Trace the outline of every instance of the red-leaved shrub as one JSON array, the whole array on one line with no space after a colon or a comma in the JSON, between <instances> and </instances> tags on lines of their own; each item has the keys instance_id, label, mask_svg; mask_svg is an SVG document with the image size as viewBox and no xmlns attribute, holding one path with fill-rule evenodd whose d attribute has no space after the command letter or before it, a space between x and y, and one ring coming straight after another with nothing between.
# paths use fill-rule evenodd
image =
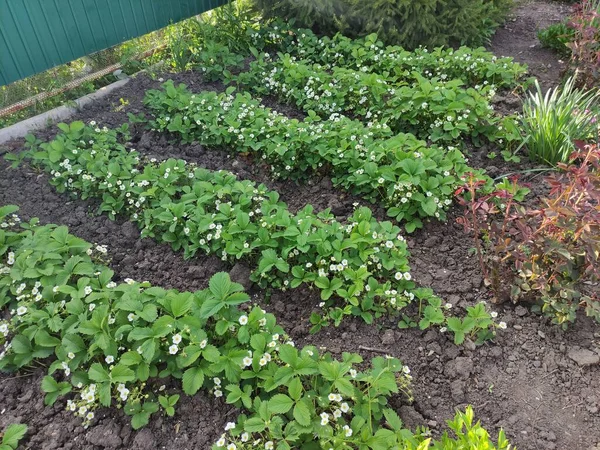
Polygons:
<instances>
[{"instance_id":1,"label":"red-leaved shrub","mask_svg":"<svg viewBox=\"0 0 600 450\"><path fill-rule=\"evenodd\" d=\"M564 326L574 321L579 308L584 308L586 314L600 321L600 148L596 145L583 146L571 156L569 164L558 164L559 171L547 178L550 188L548 195L539 200L539 204L532 208L515 201L512 190L504 189L482 195L483 183L474 177L467 179L464 186L457 190L458 201L465 207L464 215L458 219L465 229L474 233L475 245L486 283L494 293L496 301L503 301L510 298L514 301L529 301L538 304L544 313L552 317L554 322Z\"/></svg>"},{"instance_id":2,"label":"red-leaved shrub","mask_svg":"<svg viewBox=\"0 0 600 450\"><path fill-rule=\"evenodd\" d=\"M593 87L600 79L600 2L597 0L584 0L574 6L573 12L568 24L569 28L573 30L573 35L569 40L567 45L571 50L571 66L580 73L578 80L584 85L588 87Z\"/></svg>"}]
</instances>

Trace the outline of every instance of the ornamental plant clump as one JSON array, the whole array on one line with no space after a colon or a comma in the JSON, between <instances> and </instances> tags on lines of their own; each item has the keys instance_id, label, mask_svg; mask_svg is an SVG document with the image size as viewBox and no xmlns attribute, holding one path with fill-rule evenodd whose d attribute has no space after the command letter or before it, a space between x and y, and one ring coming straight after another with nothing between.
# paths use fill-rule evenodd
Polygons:
<instances>
[{"instance_id":1,"label":"ornamental plant clump","mask_svg":"<svg viewBox=\"0 0 600 450\"><path fill-rule=\"evenodd\" d=\"M591 88L595 88L600 78L600 2L597 0L583 0L574 6L574 11L568 23L569 28L572 30L573 36L567 44L567 46L571 51L571 58L570 62L572 67L579 75L579 80L582 85Z\"/></svg>"},{"instance_id":2,"label":"ornamental plant clump","mask_svg":"<svg viewBox=\"0 0 600 450\"><path fill-rule=\"evenodd\" d=\"M154 111L155 119L149 124L153 130L175 132L186 142L196 141L209 146L225 145L237 151L255 153L270 166L274 176L282 178L307 178L318 172L330 175L334 184L342 187L372 202L381 202L388 210L388 215L404 223L408 233L422 226L422 220L430 217L445 220L445 211L452 202L452 193L459 184L461 175L470 170L461 151L452 147L445 149L427 145L410 134L399 134L390 138L390 129L376 121L366 125L335 113L323 122L313 114L301 122L291 119L262 106L259 101L246 94L217 93L209 92L193 94L182 85L176 87L169 81L161 91L149 90L144 103Z\"/></svg>"},{"instance_id":3,"label":"ornamental plant clump","mask_svg":"<svg viewBox=\"0 0 600 450\"><path fill-rule=\"evenodd\" d=\"M276 322L275 317L256 306L244 305L250 298L224 272L210 278L208 289L191 293L167 290L129 279L117 285L109 268L96 262L97 247L69 234L67 228L53 225L39 226L36 219L24 224L14 214L18 207L0 206L0 292L7 319L0 321L0 370L17 370L36 360L51 358L48 374L42 381L46 404L53 404L61 397L69 395L65 408L81 419L85 427L93 424L96 408L115 406L123 408L135 429L145 426L153 415L162 409L164 414L173 416L180 394L174 389L165 390L164 385L173 379L180 380L183 392L191 396L201 390L243 410L236 422L229 422L213 449L263 448L296 449L307 443L317 443L318 447L385 449L398 446L409 449L452 448L467 442L480 448L496 448L485 430L473 422L473 412L459 413L449 425L457 434L457 440L444 435L441 442L432 442L423 429L414 433L404 428L397 414L387 406L390 395L410 389L410 370L394 358L373 358L370 368L355 366L363 361L358 354L344 353L340 361L309 346L299 350ZM13 425L3 433L1 445L14 450L27 428ZM501 430L497 448L506 450L509 446Z\"/></svg>"},{"instance_id":4,"label":"ornamental plant clump","mask_svg":"<svg viewBox=\"0 0 600 450\"><path fill-rule=\"evenodd\" d=\"M544 94L536 80L535 85L536 91L530 92L523 105L522 125L524 136L524 142L532 160L544 162L553 165L560 162L565 163L569 161L570 156L575 149L577 140L596 140L598 136L598 101L600 97L600 92L596 90L580 90L575 87L576 78L572 77L567 80L562 88L558 87L549 90Z\"/></svg>"},{"instance_id":5,"label":"ornamental plant clump","mask_svg":"<svg viewBox=\"0 0 600 450\"><path fill-rule=\"evenodd\" d=\"M600 280L600 151L597 145L583 147L572 155L568 164L558 163L561 171L546 178L551 188L548 195L536 208L528 208L518 203L510 190L503 190L484 195L478 192L479 182L471 179L459 192L468 191L470 200L463 200L467 210L460 220L467 230L474 231L478 253L486 279L500 302L506 297L516 301L533 302L556 323L565 327L575 320L578 311L583 308L586 314L600 322L600 298L597 293ZM484 240L483 247L479 243L480 234Z\"/></svg>"}]
</instances>

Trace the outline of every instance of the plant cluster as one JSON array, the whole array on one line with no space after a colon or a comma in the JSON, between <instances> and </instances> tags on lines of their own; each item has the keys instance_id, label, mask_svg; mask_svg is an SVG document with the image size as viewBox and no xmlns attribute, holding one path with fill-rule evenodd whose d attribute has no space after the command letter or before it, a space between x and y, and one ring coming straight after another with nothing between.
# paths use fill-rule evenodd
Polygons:
<instances>
[{"instance_id":1,"label":"plant cluster","mask_svg":"<svg viewBox=\"0 0 600 450\"><path fill-rule=\"evenodd\" d=\"M194 69L200 70L206 80L216 81L222 77L224 71L238 69L242 67L245 54L249 53L251 31L258 27L257 17L247 2L237 1L228 3L198 16L186 20L175 26L167 27L165 39L167 47L163 58L175 71L184 71Z\"/></svg>"},{"instance_id":2,"label":"plant cluster","mask_svg":"<svg viewBox=\"0 0 600 450\"><path fill-rule=\"evenodd\" d=\"M449 308L427 288L416 288L410 272L406 242L396 225L375 220L367 207L357 208L345 223L337 222L327 209L316 216L309 205L293 216L285 204L278 201L278 194L248 181L238 181L233 174L224 171L212 172L174 159L142 165L136 152L125 148L120 142L120 134L127 135L126 124L118 131L88 127L80 122L61 124L62 133L49 143L39 143L32 136L28 139L32 149L22 155L52 174L51 182L59 192L71 191L83 198L101 198L99 208L113 218L118 214L125 214L142 227L142 235L168 243L176 250L182 249L187 258L200 251L219 255L224 262L245 258L254 269L251 279L262 287L295 288L304 283L320 290L322 313L311 316L314 332L332 322L337 326L346 315L356 315L369 322L383 314L398 312L416 299L425 317L418 322L421 329L446 323ZM469 330L481 341L492 337L497 326L484 308L485 317L480 313L475 327ZM406 317L402 323L417 325Z\"/></svg>"},{"instance_id":3,"label":"plant cluster","mask_svg":"<svg viewBox=\"0 0 600 450\"><path fill-rule=\"evenodd\" d=\"M600 76L600 2L596 0L582 0L573 5L573 11L565 22L552 25L538 32L538 37L543 46L553 49L563 56L570 57L570 71L577 73L579 85L591 88L595 87Z\"/></svg>"},{"instance_id":4,"label":"plant cluster","mask_svg":"<svg viewBox=\"0 0 600 450\"><path fill-rule=\"evenodd\" d=\"M536 80L535 84L536 90L529 93L524 103L521 121L524 137L524 143L527 147L530 159L553 165L559 162L567 162L571 154L576 148L576 142L580 140L587 141L596 139L598 135L598 101L600 97L600 92L596 90L582 90L575 87L575 78L571 77L567 80L562 88L558 86L544 93Z\"/></svg>"},{"instance_id":5,"label":"plant cluster","mask_svg":"<svg viewBox=\"0 0 600 450\"><path fill-rule=\"evenodd\" d=\"M461 79L448 80L444 73L440 78L430 78L413 71L409 83L395 81L393 77L382 77L377 74L336 67L329 71L322 66L299 63L287 54L272 62L265 53L250 65L250 70L235 77L235 81L245 88L254 90L262 94L274 94L306 111L313 110L320 114L347 113L364 121L380 120L388 125L393 132L409 132L420 138L448 143L460 143L468 136L477 144L483 136L493 140L505 138L506 134L489 101L495 94L495 86L484 85L473 88L464 88Z\"/></svg>"},{"instance_id":6,"label":"plant cluster","mask_svg":"<svg viewBox=\"0 0 600 450\"><path fill-rule=\"evenodd\" d=\"M413 81L415 73L434 78L451 80L460 79L468 86L493 84L499 88L511 88L516 86L526 73L526 67L513 61L511 57L498 57L481 47L477 48L461 47L456 49L444 47L430 48L420 47L410 51L398 46L386 46L378 38L377 34L371 34L363 38L352 39L342 35L317 37L311 30L294 28L290 23L277 21L249 32L253 46L260 51L288 54L299 62L322 65L326 70L332 70L335 66L367 73L376 73L381 77L399 82L403 81L408 82Z\"/></svg>"},{"instance_id":7,"label":"plant cluster","mask_svg":"<svg viewBox=\"0 0 600 450\"><path fill-rule=\"evenodd\" d=\"M383 41L402 45L408 48L414 48L421 45L428 46L471 44L481 45L489 39L507 11L511 3L506 0L485 1L481 0L460 0L451 2L446 0L430 0L418 2L404 2L397 0L379 0L368 2L361 2L357 0L325 1L316 2L308 1L297 2L289 0L254 0L265 19L274 18L292 19L301 26L311 28L321 34L333 34L338 31L351 37L364 36L377 31Z\"/></svg>"},{"instance_id":8,"label":"plant cluster","mask_svg":"<svg viewBox=\"0 0 600 450\"><path fill-rule=\"evenodd\" d=\"M510 190L500 190L483 196L479 192L480 182L471 178L459 192L468 191L469 201L459 199L465 206L465 214L460 220L467 230L473 231L480 261L487 281L500 301L507 297L515 301L537 302L545 314L553 318L553 322L565 326L574 321L578 310L583 307L587 315L600 321L600 300L597 287L600 280L600 171L600 150L597 145L587 146L572 154L568 164L558 163L561 172L549 176L547 180L551 188L547 198L542 199L539 206L532 208L521 205ZM480 235L484 240L484 245L479 244Z\"/></svg>"},{"instance_id":9,"label":"plant cluster","mask_svg":"<svg viewBox=\"0 0 600 450\"><path fill-rule=\"evenodd\" d=\"M316 442L319 447L385 449L395 446L412 449L438 448L451 449L467 444L472 448L495 448L486 431L473 422L473 412L459 413L449 425L457 434L456 440L445 435L440 442L430 442L424 429L413 433L405 428L396 413L387 406L390 396L401 391L409 392L410 370L396 359L379 357L372 360L370 367L356 366L362 362L360 355L344 353L340 361L310 345L298 350L273 317L257 306L241 305L249 302L249 296L223 272L210 278L208 289L191 293L167 290L129 279L117 284L110 269L96 262L95 255L107 251L69 234L67 228L53 225L39 226L36 219L23 224L13 214L17 207L0 207L0 289L2 293L0 308L11 311L2 322L0 369L16 370L34 361L53 356L47 376L42 381L46 405L70 393L74 394L66 403L66 408L82 419L85 427L92 423L97 407L117 406L130 416L135 429L145 426L152 415L162 409L164 414L171 416L180 396L172 386L172 379L180 380L184 394L194 395L201 389L243 410L236 422L230 422L213 448L248 449L257 447L289 449ZM13 450L26 431L26 427L13 425L4 432L2 444ZM499 432L498 449L509 448L504 434Z\"/></svg>"},{"instance_id":10,"label":"plant cluster","mask_svg":"<svg viewBox=\"0 0 600 450\"><path fill-rule=\"evenodd\" d=\"M238 41L228 41L221 35L214 36L212 32L215 26L206 23L201 20L192 19L185 22L185 26L174 28L168 36L168 55L166 59L175 71L180 72L195 69L201 71L205 80L210 81L218 81L226 70L240 69L243 65L244 57L231 49L233 43Z\"/></svg>"},{"instance_id":11,"label":"plant cluster","mask_svg":"<svg viewBox=\"0 0 600 450\"><path fill-rule=\"evenodd\" d=\"M182 85L176 87L170 82L166 82L163 90L149 90L144 103L154 111L155 119L150 123L153 130L175 132L186 142L196 141L212 146L225 144L237 151L254 153L271 166L272 173L277 177L298 179L311 176L315 171L327 172L332 178L333 183L374 202L382 202L391 216L404 223L408 233L422 226L422 219L432 217L444 220L447 207L451 204L452 193L460 182L460 177L469 169L462 154L458 149L451 147L446 150L437 146L429 146L409 134L401 134L385 139L391 134L388 127L376 121L366 125L336 113L331 114L328 120L322 122L313 112L305 121L290 119L263 106L248 94L240 94L205 92L194 95Z\"/></svg>"},{"instance_id":12,"label":"plant cluster","mask_svg":"<svg viewBox=\"0 0 600 450\"><path fill-rule=\"evenodd\" d=\"M175 250L183 249L185 257L190 257L199 252L216 254L224 260L247 259L255 269L253 279L263 287L294 288L304 283L320 289L324 307L330 308L315 325L317 329L332 319L338 325L345 314L355 314L370 322L375 314L402 309L416 297L421 301L430 302L442 311L441 303L429 289L416 289L410 273L407 247L398 227L388 222L378 223L367 208L358 208L345 224L337 222L327 210L316 216L309 205L293 216L279 199L278 195L248 181L238 181L233 174L196 168L179 159L141 165L139 155L120 144L118 132L87 127L79 121L69 125L60 124L63 131L53 142L39 145L32 139L33 148L26 157L52 175L51 183L61 192L70 191L78 193L83 199L92 197L101 199L100 210L107 212L111 218L124 213L141 226L143 235L171 244ZM343 298L343 307L334 307L334 299Z\"/></svg>"},{"instance_id":13,"label":"plant cluster","mask_svg":"<svg viewBox=\"0 0 600 450\"><path fill-rule=\"evenodd\" d=\"M553 24L545 28L538 31L537 35L543 47L549 48L563 56L570 56L571 52L568 45L574 38L574 30L567 25L569 24L561 22L562 23Z\"/></svg>"}]
</instances>

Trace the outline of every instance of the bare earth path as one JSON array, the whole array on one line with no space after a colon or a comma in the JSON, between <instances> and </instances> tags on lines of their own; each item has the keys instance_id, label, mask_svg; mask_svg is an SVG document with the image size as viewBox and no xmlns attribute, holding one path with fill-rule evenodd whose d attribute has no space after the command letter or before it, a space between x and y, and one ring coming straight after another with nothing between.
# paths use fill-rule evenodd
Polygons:
<instances>
[{"instance_id":1,"label":"bare earth path","mask_svg":"<svg viewBox=\"0 0 600 450\"><path fill-rule=\"evenodd\" d=\"M556 54L550 50L542 47L537 37L537 30L562 21L570 14L571 6L552 0L545 1L535 0L520 0L508 19L506 24L497 30L488 49L500 56L513 56L517 62L528 64L532 76L536 77L544 87L551 87L557 84L560 76L564 68L564 64Z\"/></svg>"}]
</instances>

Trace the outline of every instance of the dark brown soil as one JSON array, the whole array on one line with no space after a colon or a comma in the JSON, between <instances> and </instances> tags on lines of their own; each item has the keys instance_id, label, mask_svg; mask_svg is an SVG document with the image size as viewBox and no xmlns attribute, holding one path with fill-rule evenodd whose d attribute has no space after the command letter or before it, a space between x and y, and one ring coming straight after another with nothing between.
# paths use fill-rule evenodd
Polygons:
<instances>
[{"instance_id":1,"label":"dark brown soil","mask_svg":"<svg viewBox=\"0 0 600 450\"><path fill-rule=\"evenodd\" d=\"M537 31L550 25L564 21L568 16L571 10L571 6L557 1L550 0L546 1L538 0L517 0L517 5L505 25L497 30L489 47L490 51L500 56L512 56L518 62L528 64L530 75L536 77L544 88L549 88L558 84L560 76L565 68L565 63L556 53L549 49L543 48L537 36Z\"/></svg>"},{"instance_id":2,"label":"dark brown soil","mask_svg":"<svg viewBox=\"0 0 600 450\"><path fill-rule=\"evenodd\" d=\"M308 334L308 317L319 301L317 293L308 289L273 292L269 302L263 303L264 293L250 286L252 297L274 313L299 345L312 343L338 354L344 351L360 352L366 359L384 352L398 357L412 369L414 403L395 396L391 402L408 426L428 425L437 436L455 410L471 403L485 427L494 433L502 426L518 449L590 449L600 443L600 365L586 366L577 351L585 348L600 355L600 329L584 317L567 333L521 306L492 306L509 326L494 342L480 347L454 345L446 335L437 331L399 330L391 317L370 326L358 320L347 320L341 327L326 329L315 335ZM208 449L222 431L224 424L238 414L232 407L201 394L181 399L174 419L155 417L145 430L132 432L128 419L120 410L104 409L87 431L64 408L64 400L52 408L44 407L39 385L44 372L41 368L30 373L0 375L0 430L10 423L23 422L30 426L24 448L39 449ZM107 244L117 278L143 279L160 286L189 290L204 288L211 275L224 269L248 286L247 269L242 265L227 267L217 257L203 257L185 261L181 255L148 239L141 240L135 225L123 220L114 222L95 214L95 205L54 193L45 176L25 166L12 171L4 161L0 162L0 204L19 204L23 218L40 217L42 222L68 225L72 233L92 242ZM470 256L471 240L454 221L457 212L452 212L447 224L432 223L408 238L413 276L424 286L428 286L458 309L489 298L476 260ZM272 182L263 166L242 157L229 157L226 152L169 143L166 138L137 129L132 130L137 149L150 156L184 158L212 169L228 169L242 177L269 184L295 210L309 203L320 209L331 207L335 214L346 217L356 199L332 187L329 179L316 179L308 183ZM135 114L144 111L141 101L144 91L161 83L142 75L100 102L80 112L79 120L95 120L103 125L116 126L126 121L128 111ZM497 176L523 167L496 161L490 162L481 151L472 155L473 165L488 166ZM187 83L193 90L222 88L218 84L204 85L198 75L193 74L163 75ZM527 13L514 23L536 23L544 18L522 6L516 13ZM493 45L506 45L504 53L517 55L499 33ZM540 176L530 179L537 194L546 190ZM40 138L48 139L56 132L52 129L39 132ZM130 102L123 110L117 111L120 97ZM23 147L17 140L8 147L16 152ZM290 115L300 114L291 108L277 108ZM542 3L529 4L541 8Z\"/></svg>"}]
</instances>

